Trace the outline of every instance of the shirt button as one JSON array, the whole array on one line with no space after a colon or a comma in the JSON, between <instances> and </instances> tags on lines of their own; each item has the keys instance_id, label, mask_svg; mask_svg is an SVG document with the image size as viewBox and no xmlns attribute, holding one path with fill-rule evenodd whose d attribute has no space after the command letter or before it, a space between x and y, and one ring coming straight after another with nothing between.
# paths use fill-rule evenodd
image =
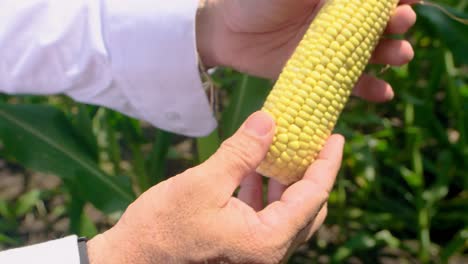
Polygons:
<instances>
[{"instance_id":1,"label":"shirt button","mask_svg":"<svg viewBox=\"0 0 468 264\"><path fill-rule=\"evenodd\" d=\"M165 114L165 118L170 121L180 121L181 119L181 117L179 113L175 112L166 112Z\"/></svg>"}]
</instances>

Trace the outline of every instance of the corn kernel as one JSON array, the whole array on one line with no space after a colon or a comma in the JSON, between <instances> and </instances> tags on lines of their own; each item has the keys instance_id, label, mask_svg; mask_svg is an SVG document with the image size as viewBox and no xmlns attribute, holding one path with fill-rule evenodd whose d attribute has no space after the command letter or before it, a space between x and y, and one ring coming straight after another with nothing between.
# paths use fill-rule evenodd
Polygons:
<instances>
[{"instance_id":1,"label":"corn kernel","mask_svg":"<svg viewBox=\"0 0 468 264\"><path fill-rule=\"evenodd\" d=\"M317 15L293 54L286 64L275 86L268 97L263 109L272 114L275 119L277 126L275 139L265 159L256 170L260 173L271 177L284 184L290 184L301 179L306 169L317 156L331 132L354 86L370 58L399 0L328 0Z\"/></svg>"}]
</instances>

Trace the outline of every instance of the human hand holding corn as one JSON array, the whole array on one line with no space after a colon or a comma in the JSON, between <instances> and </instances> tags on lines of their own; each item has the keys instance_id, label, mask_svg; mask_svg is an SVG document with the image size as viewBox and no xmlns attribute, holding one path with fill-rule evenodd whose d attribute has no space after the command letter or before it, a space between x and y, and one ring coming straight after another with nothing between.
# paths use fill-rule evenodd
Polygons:
<instances>
[{"instance_id":1,"label":"human hand holding corn","mask_svg":"<svg viewBox=\"0 0 468 264\"><path fill-rule=\"evenodd\" d=\"M393 98L393 92L389 84L363 73L366 65L373 61L396 65L408 62L414 55L410 44L406 41L381 38L383 32L400 33L404 32L414 23L415 17L409 5L398 6L399 0L378 1L346 0L317 1L305 0L289 2L277 0L271 2L270 9L258 8L262 2L229 1L230 12L222 13L225 27L234 37L221 47L232 47L236 54L227 64L257 74L274 75L279 67L282 71L262 109L272 115L277 125L277 131L270 149L257 171L283 184L288 185L300 179L308 167L317 156L334 127L340 114L353 90L364 98L376 101L384 101ZM286 55L287 63L277 59ZM256 63L268 63L256 68ZM222 52L230 54L228 49ZM401 18L404 23L394 18ZM291 55L291 44L294 51ZM232 17L239 16L235 21ZM254 72L260 69L264 71Z\"/></svg>"},{"instance_id":2,"label":"human hand holding corn","mask_svg":"<svg viewBox=\"0 0 468 264\"><path fill-rule=\"evenodd\" d=\"M273 79L277 78L287 60L293 52L319 10L326 0L201 0L203 6L200 10L197 25L197 40L199 49L203 62L209 66L217 66L222 65L232 67L240 71L254 75ZM370 63L397 66L408 63L413 58L413 51L409 42L405 40L385 39L380 42L373 55ZM370 75L364 74L360 79L354 90L354 94L367 100L380 102L389 100L393 98L393 92L391 86L384 81ZM415 0L401 0L388 24L385 34L405 34L416 21L416 15L409 4Z\"/></svg>"},{"instance_id":3,"label":"human hand holding corn","mask_svg":"<svg viewBox=\"0 0 468 264\"><path fill-rule=\"evenodd\" d=\"M256 172L257 167L265 158L275 136L276 128L271 116L261 111L251 116L235 135L223 143L222 147L206 162L153 187L132 204L116 226L88 243L92 263L279 263L302 242L307 241L322 223L326 215L326 203L340 165L344 140L339 135L331 135L312 165L308 166L307 172L287 188L272 179L269 184L267 206L263 204L261 175ZM303 0L292 1L282 0L235 1L207 0L200 10L197 30L199 47L202 59L210 66L225 65L259 76L276 78L315 16L323 1ZM412 48L407 41L383 39L377 47L371 58L372 63L399 65L407 63L413 56ZM393 91L389 84L374 77L363 74L354 89L355 94L371 101L384 101L393 98ZM415 14L408 5L399 5L390 20L386 32L393 34L406 32L415 21ZM240 184L238 199L232 195Z\"/></svg>"},{"instance_id":4,"label":"human hand holding corn","mask_svg":"<svg viewBox=\"0 0 468 264\"><path fill-rule=\"evenodd\" d=\"M303 179L290 187L282 194L270 191L269 204L264 208L261 187L261 177L254 171L267 152L274 133L274 123L270 116L263 112L256 112L246 121L234 136L224 142L219 150L207 161L151 188L131 204L116 226L87 242L91 264L148 263L279 263L286 255L311 236L324 221L326 213L326 203L340 165L344 140L341 136L335 135L330 138L319 159L311 166ZM248 177L252 179L241 184L238 198L233 197L234 190Z\"/></svg>"}]
</instances>

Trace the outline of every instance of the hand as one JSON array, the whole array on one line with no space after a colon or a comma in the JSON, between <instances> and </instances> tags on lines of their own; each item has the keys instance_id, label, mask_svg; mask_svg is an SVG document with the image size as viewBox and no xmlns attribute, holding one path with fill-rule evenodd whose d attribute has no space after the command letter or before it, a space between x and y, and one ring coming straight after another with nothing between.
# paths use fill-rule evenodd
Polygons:
<instances>
[{"instance_id":1,"label":"hand","mask_svg":"<svg viewBox=\"0 0 468 264\"><path fill-rule=\"evenodd\" d=\"M254 171L265 155L272 140L274 132L274 123L270 116L262 111L252 115L233 137L225 141L217 152L207 161L151 188L130 205L116 226L87 242L91 264L112 263L239 263L278 263L301 243L307 240L323 222L326 214L326 203L340 166L344 141L342 137L337 135L331 136L320 156L308 170L303 180L292 185L274 201L264 208L261 202L261 177ZM232 196L242 179L250 179L248 184L244 184L240 190L239 199Z\"/></svg>"},{"instance_id":2,"label":"hand","mask_svg":"<svg viewBox=\"0 0 468 264\"><path fill-rule=\"evenodd\" d=\"M250 74L273 79L278 76L284 64L294 50L325 0L201 0L201 5L197 19L197 40L200 53L204 63L213 66L219 65L232 67L236 69ZM410 43L404 40L383 39L375 50L371 63L395 65L402 65L408 63L413 57L413 51ZM356 86L354 94L372 101L385 101L393 98L393 91L389 84L370 75L364 74ZM408 4L412 0L402 0L394 15L389 22L386 34L404 34L415 22L417 16Z\"/></svg>"}]
</instances>

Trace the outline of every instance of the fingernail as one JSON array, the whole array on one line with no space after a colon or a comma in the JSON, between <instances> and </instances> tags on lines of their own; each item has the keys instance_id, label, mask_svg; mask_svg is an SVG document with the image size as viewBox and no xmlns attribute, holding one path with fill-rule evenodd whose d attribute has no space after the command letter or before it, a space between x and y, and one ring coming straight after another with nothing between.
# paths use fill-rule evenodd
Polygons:
<instances>
[{"instance_id":1,"label":"fingernail","mask_svg":"<svg viewBox=\"0 0 468 264\"><path fill-rule=\"evenodd\" d=\"M392 100L393 99L395 95L393 89L390 88L387 92L387 96L388 100Z\"/></svg>"},{"instance_id":2,"label":"fingernail","mask_svg":"<svg viewBox=\"0 0 468 264\"><path fill-rule=\"evenodd\" d=\"M245 124L245 130L250 133L251 133L256 136L264 136L268 134L271 130L273 126L273 121L271 117L267 114L263 112L256 112L248 118Z\"/></svg>"}]
</instances>

